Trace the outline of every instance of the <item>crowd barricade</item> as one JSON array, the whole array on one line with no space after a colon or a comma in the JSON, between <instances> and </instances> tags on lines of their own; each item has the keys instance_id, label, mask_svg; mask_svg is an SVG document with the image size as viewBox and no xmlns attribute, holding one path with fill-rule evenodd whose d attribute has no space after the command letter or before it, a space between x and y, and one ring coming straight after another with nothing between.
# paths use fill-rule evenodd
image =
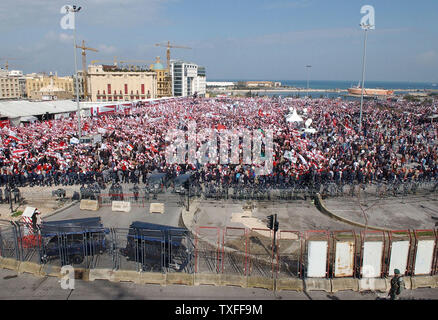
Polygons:
<instances>
[{"instance_id":1,"label":"crowd barricade","mask_svg":"<svg viewBox=\"0 0 438 320\"><path fill-rule=\"evenodd\" d=\"M168 273L177 272L190 274L194 274L194 251L195 247L194 244L193 239L189 231L182 231L170 230L167 236L167 244L166 252L167 270Z\"/></svg>"},{"instance_id":2,"label":"crowd barricade","mask_svg":"<svg viewBox=\"0 0 438 320\"><path fill-rule=\"evenodd\" d=\"M111 269L117 270L140 271L141 267L140 263L136 259L136 254L138 257L137 243L134 241L131 230L128 228L111 228L110 233L112 245L111 249L112 255L113 268Z\"/></svg>"},{"instance_id":3,"label":"crowd barricade","mask_svg":"<svg viewBox=\"0 0 438 320\"><path fill-rule=\"evenodd\" d=\"M329 270L330 242L330 233L325 230L309 230L305 232L305 243L303 256L304 264L304 270L303 275L307 278L329 278Z\"/></svg>"},{"instance_id":4,"label":"crowd barricade","mask_svg":"<svg viewBox=\"0 0 438 320\"><path fill-rule=\"evenodd\" d=\"M50 232L35 227L33 234L25 233L25 222L0 221L0 256L10 268L14 262L23 270L45 270L54 274L64 265L71 265L75 268L90 270L90 279L112 279L111 272L120 271L119 278L124 279L123 273L145 278L150 283L165 283L167 278L194 284L236 285L272 289L277 285L280 290L300 290L304 283L308 290L342 290L347 288L365 290L386 290L388 279L394 275L394 269L399 269L404 276L420 276L414 287L420 287L428 276L437 275L437 254L438 230L422 230L362 231L359 235L354 231L309 230L305 232L280 230L275 239L273 230L260 228L218 227L198 226L193 234L187 230L147 230L131 228L104 228L86 229L60 226Z\"/></svg>"},{"instance_id":5,"label":"crowd barricade","mask_svg":"<svg viewBox=\"0 0 438 320\"><path fill-rule=\"evenodd\" d=\"M434 230L414 230L414 246L412 263L411 268L411 272L413 276L418 275L433 275L436 270L437 241L438 239L437 230L433 229Z\"/></svg>"},{"instance_id":6,"label":"crowd barricade","mask_svg":"<svg viewBox=\"0 0 438 320\"><path fill-rule=\"evenodd\" d=\"M221 228L217 227L200 226L196 229L195 234L195 262L195 273L221 273L221 265L222 253L220 242L221 244Z\"/></svg>"},{"instance_id":7,"label":"crowd barricade","mask_svg":"<svg viewBox=\"0 0 438 320\"><path fill-rule=\"evenodd\" d=\"M302 233L298 231L279 230L277 240L276 239L277 245L276 260L277 264L276 267L277 279L288 278L292 277L301 278L303 271L303 244Z\"/></svg>"},{"instance_id":8,"label":"crowd barricade","mask_svg":"<svg viewBox=\"0 0 438 320\"><path fill-rule=\"evenodd\" d=\"M274 233L271 229L257 228L251 228L247 234L249 242L248 248L249 264L248 276L270 278L272 278L274 273L274 269L276 265L275 258L276 258L274 238Z\"/></svg>"},{"instance_id":9,"label":"crowd barricade","mask_svg":"<svg viewBox=\"0 0 438 320\"><path fill-rule=\"evenodd\" d=\"M225 227L223 231L222 244L221 273L224 274L240 275L245 276L248 274L249 268L248 254L249 248L249 238L247 232L249 231L245 228L235 227Z\"/></svg>"},{"instance_id":10,"label":"crowd barricade","mask_svg":"<svg viewBox=\"0 0 438 320\"><path fill-rule=\"evenodd\" d=\"M358 244L358 238L355 231L332 231L332 244L333 248L330 261L331 272L330 273L331 277L335 278L350 277L355 277L357 271L356 264L356 260Z\"/></svg>"},{"instance_id":11,"label":"crowd barricade","mask_svg":"<svg viewBox=\"0 0 438 320\"><path fill-rule=\"evenodd\" d=\"M41 237L40 256L41 263L45 264L58 266L71 265L76 268L91 269L96 267L101 256L107 252L110 248L107 237L109 230L106 228L101 228L85 229L81 227L64 227L60 226L46 231L40 230Z\"/></svg>"},{"instance_id":12,"label":"crowd barricade","mask_svg":"<svg viewBox=\"0 0 438 320\"><path fill-rule=\"evenodd\" d=\"M373 231L367 230L361 232L361 248L359 256L359 267L360 265L359 277L364 278L380 278L383 276L385 267L384 268L385 256L385 249L387 245L387 240L384 231Z\"/></svg>"},{"instance_id":13,"label":"crowd barricade","mask_svg":"<svg viewBox=\"0 0 438 320\"><path fill-rule=\"evenodd\" d=\"M18 241L16 226L15 224L11 224L11 222L6 220L0 220L0 257L5 258L9 258L13 259L20 260L20 257Z\"/></svg>"},{"instance_id":14,"label":"crowd barricade","mask_svg":"<svg viewBox=\"0 0 438 320\"><path fill-rule=\"evenodd\" d=\"M392 230L387 232L388 238L388 250L386 255L384 275L389 276L394 276L394 270L398 269L402 275L408 275L412 274L411 267L411 263L413 256L413 240L412 233L408 230Z\"/></svg>"}]
</instances>

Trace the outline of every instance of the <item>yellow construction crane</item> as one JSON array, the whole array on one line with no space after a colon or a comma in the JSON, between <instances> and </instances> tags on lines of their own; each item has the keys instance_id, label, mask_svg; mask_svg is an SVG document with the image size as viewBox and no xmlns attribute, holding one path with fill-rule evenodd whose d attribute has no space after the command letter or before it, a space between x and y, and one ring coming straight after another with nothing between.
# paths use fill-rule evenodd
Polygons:
<instances>
[{"instance_id":1,"label":"yellow construction crane","mask_svg":"<svg viewBox=\"0 0 438 320\"><path fill-rule=\"evenodd\" d=\"M8 70L9 66L9 61L12 60L18 60L20 59L10 58L0 58L0 60L5 60L5 70Z\"/></svg>"},{"instance_id":2,"label":"yellow construction crane","mask_svg":"<svg viewBox=\"0 0 438 320\"><path fill-rule=\"evenodd\" d=\"M141 60L128 60L124 61L120 61L119 60L120 64L129 63L151 63L151 61ZM135 65L129 65L130 70L131 69L134 69L136 72L137 68Z\"/></svg>"},{"instance_id":3,"label":"yellow construction crane","mask_svg":"<svg viewBox=\"0 0 438 320\"><path fill-rule=\"evenodd\" d=\"M110 61L97 60L93 60L92 59L91 64L94 64L98 62L105 63L110 63ZM117 63L117 58L115 55L113 62L114 66L117 66L118 62Z\"/></svg>"},{"instance_id":4,"label":"yellow construction crane","mask_svg":"<svg viewBox=\"0 0 438 320\"><path fill-rule=\"evenodd\" d=\"M84 82L84 97L85 101L88 101L88 93L87 76L88 72L87 74L86 56L86 52L87 50L90 51L98 52L98 50L93 48L86 47L85 45L85 41L83 39L82 44L82 46L80 46L76 45L76 48L78 48L82 49L82 62L83 66Z\"/></svg>"},{"instance_id":5,"label":"yellow construction crane","mask_svg":"<svg viewBox=\"0 0 438 320\"><path fill-rule=\"evenodd\" d=\"M184 46L175 45L171 45L169 40L167 43L168 44L155 44L155 46L167 47L167 66L168 72L170 69L170 48L177 48L188 49L192 49L192 48Z\"/></svg>"}]
</instances>

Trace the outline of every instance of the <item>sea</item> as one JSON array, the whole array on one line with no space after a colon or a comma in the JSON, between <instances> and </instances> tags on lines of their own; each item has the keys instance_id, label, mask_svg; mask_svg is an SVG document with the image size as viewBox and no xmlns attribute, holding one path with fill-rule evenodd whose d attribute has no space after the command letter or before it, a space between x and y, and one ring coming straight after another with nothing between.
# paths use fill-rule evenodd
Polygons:
<instances>
[{"instance_id":1,"label":"sea","mask_svg":"<svg viewBox=\"0 0 438 320\"><path fill-rule=\"evenodd\" d=\"M402 95L412 90L416 90L421 91L430 89L434 90L438 90L438 83L430 82L408 82L386 81L365 81L365 87L368 88L394 89L398 89L403 91L398 91L394 94L400 94ZM346 90L360 83L357 81L343 81L321 80L309 80L309 88L312 89L335 90L333 89ZM332 98L343 97L348 93L344 92L310 92L309 95L313 98L318 98L322 97L327 98ZM269 80L272 81L276 81L281 82L282 86L288 86L305 89L307 88L307 80ZM263 92L263 95L272 96L298 96L300 97L308 95L305 91L299 92L292 92L285 91L281 92ZM223 80L225 79L217 80L208 79L208 81L230 81L234 82L241 81L252 81L250 80Z\"/></svg>"}]
</instances>

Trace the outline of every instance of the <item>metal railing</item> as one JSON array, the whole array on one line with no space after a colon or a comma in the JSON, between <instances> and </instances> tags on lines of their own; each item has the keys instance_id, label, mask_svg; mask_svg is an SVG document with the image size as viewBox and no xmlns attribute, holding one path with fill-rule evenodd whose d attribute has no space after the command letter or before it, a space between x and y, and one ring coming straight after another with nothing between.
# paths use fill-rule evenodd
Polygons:
<instances>
[{"instance_id":1,"label":"metal railing","mask_svg":"<svg viewBox=\"0 0 438 320\"><path fill-rule=\"evenodd\" d=\"M318 263L324 264L322 277L328 278L341 277L364 277L365 242L381 241L382 260L377 273L382 277L390 275L391 255L397 241L409 243L406 255L407 263L402 273L406 275L417 275L417 268L424 261L432 261L426 274L433 275L438 274L438 230L407 230L373 233L368 231L357 234L352 231L341 231L311 230L306 232L281 230L274 244L273 231L266 229L250 229L230 227L199 227L192 232L153 230L143 230L128 228L71 228L65 229L61 226L55 231L48 233L23 223L14 223L0 220L0 257L23 261L28 261L43 265L72 265L79 268L92 269L131 270L140 272L200 274L218 274L238 276L243 278L254 277L269 279L307 278L314 259L310 252L311 242L322 243L326 250ZM419 256L418 246L421 241L428 242L427 257ZM350 261L348 265L338 265L339 261ZM337 250L338 247L347 246L347 251ZM339 259L338 254L346 254L347 258ZM420 254L426 254L423 246Z\"/></svg>"}]
</instances>

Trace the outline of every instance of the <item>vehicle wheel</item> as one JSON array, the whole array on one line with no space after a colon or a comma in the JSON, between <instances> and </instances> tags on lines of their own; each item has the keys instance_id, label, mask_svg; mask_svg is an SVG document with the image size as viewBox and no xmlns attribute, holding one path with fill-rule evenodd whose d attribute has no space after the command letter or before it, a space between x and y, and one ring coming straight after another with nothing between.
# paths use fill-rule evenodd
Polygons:
<instances>
[{"instance_id":1,"label":"vehicle wheel","mask_svg":"<svg viewBox=\"0 0 438 320\"><path fill-rule=\"evenodd\" d=\"M71 260L73 264L81 264L83 262L84 258L83 256L79 255L75 255L71 257L70 262Z\"/></svg>"}]
</instances>

